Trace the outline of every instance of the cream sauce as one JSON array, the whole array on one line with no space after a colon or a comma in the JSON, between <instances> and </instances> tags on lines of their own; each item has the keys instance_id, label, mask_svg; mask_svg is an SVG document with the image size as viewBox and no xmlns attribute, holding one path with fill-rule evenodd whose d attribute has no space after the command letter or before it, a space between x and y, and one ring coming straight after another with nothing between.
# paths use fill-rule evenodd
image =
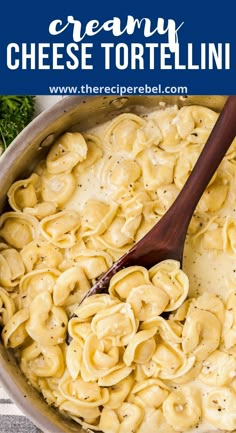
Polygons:
<instances>
[{"instance_id":1,"label":"cream sauce","mask_svg":"<svg viewBox=\"0 0 236 433\"><path fill-rule=\"evenodd\" d=\"M231 289L236 287L236 263L235 258L230 257L225 253L217 254L211 251L195 248L187 238L185 246L183 267L190 280L190 284L189 297L197 297L207 291L218 295L225 301L228 294ZM102 158L91 167L84 173L78 177L78 187L73 196L66 205L67 209L75 210L80 212L87 201L93 199L109 203L112 199L116 188L110 182L104 181L102 173L110 155L105 149ZM187 433L198 433L217 432L216 428L212 425L204 421L194 428L187 431ZM110 122L104 124L89 131L103 139L105 129L108 127ZM193 382L201 392L202 396L206 395L211 388L204 384L196 378ZM232 209L223 206L220 212L221 215L231 213L233 213ZM117 152L117 157L122 158L129 156L126 152L120 153ZM181 389L182 385L177 385L174 389Z\"/></svg>"},{"instance_id":2,"label":"cream sauce","mask_svg":"<svg viewBox=\"0 0 236 433\"><path fill-rule=\"evenodd\" d=\"M187 237L185 245L183 268L190 280L190 286L189 297L199 296L206 291L220 295L224 299L227 297L229 290L236 286L236 262L234 258L225 253L217 254L213 252L202 249L194 249ZM80 212L85 204L88 200L97 200L109 203L112 199L117 188L103 176L104 167L111 154L105 149L103 149L104 152L101 158L85 172L79 175L76 190L72 197L66 204L65 209L74 210ZM111 122L109 121L90 130L89 133L96 134L102 141L105 132ZM223 206L218 215L234 215L234 209L229 208L229 206ZM126 152L116 152L117 158L121 160L131 156ZM145 117L148 118L149 114L145 114Z\"/></svg>"},{"instance_id":3,"label":"cream sauce","mask_svg":"<svg viewBox=\"0 0 236 433\"><path fill-rule=\"evenodd\" d=\"M189 278L190 282L189 297L193 297L198 296L207 291L219 295L225 301L231 289L236 288L236 263L235 258L230 257L225 253L216 255L211 252L194 250L187 240L185 246L183 268Z\"/></svg>"}]
</instances>

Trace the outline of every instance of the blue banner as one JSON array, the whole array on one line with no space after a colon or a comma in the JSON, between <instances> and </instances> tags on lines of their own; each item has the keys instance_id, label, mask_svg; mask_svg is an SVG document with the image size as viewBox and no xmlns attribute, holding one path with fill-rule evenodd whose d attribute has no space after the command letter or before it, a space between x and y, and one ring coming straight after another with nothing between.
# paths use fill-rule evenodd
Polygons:
<instances>
[{"instance_id":1,"label":"blue banner","mask_svg":"<svg viewBox=\"0 0 236 433\"><path fill-rule=\"evenodd\" d=\"M72 1L60 3L54 0L47 1L33 2L26 1L5 3L1 8L0 45L0 94L50 94L59 95L120 94L236 94L236 38L235 19L231 0L224 1L219 8L217 2L199 0L195 2L185 1L151 2L146 0L142 2L121 0L112 3L91 1L87 2Z\"/></svg>"}]
</instances>

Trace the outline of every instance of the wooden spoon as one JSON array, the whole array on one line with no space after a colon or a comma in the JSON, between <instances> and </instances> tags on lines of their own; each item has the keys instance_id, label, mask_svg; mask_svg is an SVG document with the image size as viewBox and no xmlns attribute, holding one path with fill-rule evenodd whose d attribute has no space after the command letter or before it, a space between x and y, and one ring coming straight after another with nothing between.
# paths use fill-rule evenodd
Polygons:
<instances>
[{"instance_id":1,"label":"wooden spoon","mask_svg":"<svg viewBox=\"0 0 236 433\"><path fill-rule=\"evenodd\" d=\"M182 263L184 245L189 223L196 207L204 191L223 158L233 140L236 135L236 96L229 96L205 145L190 175L175 201L166 213L154 227L110 268L89 291L85 298L94 294L107 291L110 280L114 274L123 268L134 265L141 265L148 269L159 262L166 259L174 259Z\"/></svg>"}]
</instances>

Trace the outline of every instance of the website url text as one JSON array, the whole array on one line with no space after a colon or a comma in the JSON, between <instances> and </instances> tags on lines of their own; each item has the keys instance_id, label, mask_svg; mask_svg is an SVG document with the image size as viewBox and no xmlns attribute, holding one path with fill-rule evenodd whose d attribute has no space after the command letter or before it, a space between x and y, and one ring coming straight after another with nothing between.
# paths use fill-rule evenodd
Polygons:
<instances>
[{"instance_id":1,"label":"website url text","mask_svg":"<svg viewBox=\"0 0 236 433\"><path fill-rule=\"evenodd\" d=\"M86 84L79 86L49 86L49 94L66 95L96 95L113 94L121 96L127 94L135 94L139 95L144 94L156 95L163 94L172 94L181 95L188 94L188 86L162 86L160 83L156 86L150 86L146 84L142 86L124 86L119 84L112 86L93 86Z\"/></svg>"}]
</instances>

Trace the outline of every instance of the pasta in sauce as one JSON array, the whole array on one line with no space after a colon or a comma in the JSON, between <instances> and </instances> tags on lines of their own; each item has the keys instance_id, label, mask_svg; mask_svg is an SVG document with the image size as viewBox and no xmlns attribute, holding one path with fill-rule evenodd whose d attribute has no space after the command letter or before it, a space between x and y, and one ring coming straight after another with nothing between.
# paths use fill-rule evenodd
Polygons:
<instances>
[{"instance_id":1,"label":"pasta in sauce","mask_svg":"<svg viewBox=\"0 0 236 433\"><path fill-rule=\"evenodd\" d=\"M232 431L236 429L236 269L235 265L236 243L236 140L234 141L199 202L189 227L184 256L184 271L175 260L165 260L148 270L140 266L132 266L117 273L111 280L108 294L94 295L79 304L96 279L104 272L160 219L175 199L190 173L218 116L213 110L199 106L169 106L141 115L126 113L85 133L67 132L55 141L45 160L41 161L29 178L16 181L9 189L8 196L11 210L0 215L0 320L4 346L14 350L22 370L28 380L44 397L48 404L57 408L87 429L109 433L183 432ZM68 344L67 332L71 339Z\"/></svg>"}]
</instances>

